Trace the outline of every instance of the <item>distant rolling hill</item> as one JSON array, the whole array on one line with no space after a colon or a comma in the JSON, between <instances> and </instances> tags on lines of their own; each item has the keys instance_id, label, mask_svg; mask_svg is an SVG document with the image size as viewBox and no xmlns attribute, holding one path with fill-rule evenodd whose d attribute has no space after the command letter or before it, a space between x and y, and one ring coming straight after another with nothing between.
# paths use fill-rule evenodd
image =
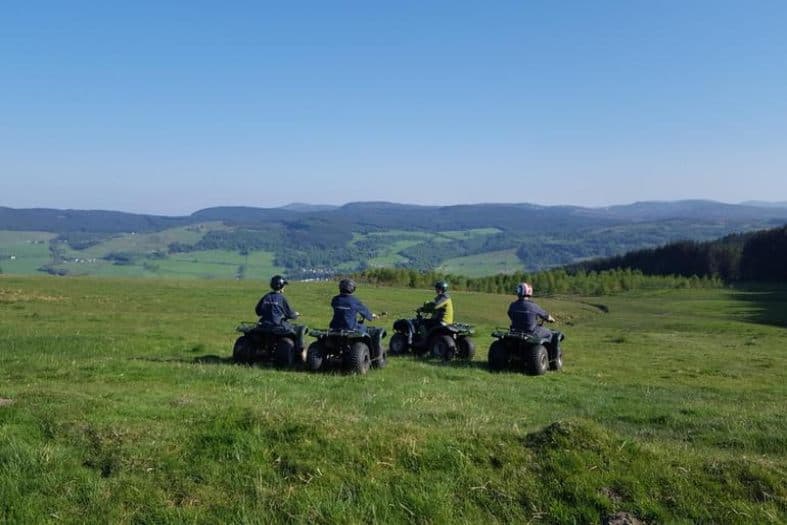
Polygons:
<instances>
[{"instance_id":1,"label":"distant rolling hill","mask_svg":"<svg viewBox=\"0 0 787 525\"><path fill-rule=\"evenodd\" d=\"M725 203L702 200L666 202L643 202L609 207L547 206L524 203L496 203L441 206L427 206L382 202L355 202L339 206L296 203L278 208L216 207L199 210L188 216L170 217L98 210L17 209L0 207L0 232L42 232L54 234L44 243L40 237L23 251L17 243L26 242L24 235L0 235L0 270L13 274L16 268L34 268L55 273L102 273L132 275L178 275L184 265L192 261L185 274L198 277L247 277L253 272L284 271L295 277L317 277L382 265L402 266L422 270L439 268L456 269L474 276L493 271L537 270L598 257L611 257L631 250L653 247L681 239L708 240L731 234L787 224L787 206ZM11 263L20 259L14 252L35 254L27 264ZM505 264L494 264L504 254Z\"/></svg>"}]
</instances>

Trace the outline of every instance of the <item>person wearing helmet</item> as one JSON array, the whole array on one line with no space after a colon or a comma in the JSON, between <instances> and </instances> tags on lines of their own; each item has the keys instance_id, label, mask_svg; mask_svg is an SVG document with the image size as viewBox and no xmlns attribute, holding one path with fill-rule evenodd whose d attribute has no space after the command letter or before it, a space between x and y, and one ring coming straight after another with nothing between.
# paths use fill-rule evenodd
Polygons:
<instances>
[{"instance_id":1,"label":"person wearing helmet","mask_svg":"<svg viewBox=\"0 0 787 525\"><path fill-rule=\"evenodd\" d=\"M446 281L440 280L435 283L434 287L437 295L433 300L426 303L416 311L426 313L430 313L431 317L427 321L427 326L430 327L440 324L448 325L453 323L453 307L451 298L448 294L448 285Z\"/></svg>"},{"instance_id":2,"label":"person wearing helmet","mask_svg":"<svg viewBox=\"0 0 787 525\"><path fill-rule=\"evenodd\" d=\"M358 322L358 315L367 320L377 319L377 315L372 313L360 300L353 296L356 286L355 282L350 279L342 279L339 283L339 294L332 298L331 305L334 311L333 317L329 325L332 330L354 330L366 332L366 328L363 324Z\"/></svg>"},{"instance_id":3,"label":"person wearing helmet","mask_svg":"<svg viewBox=\"0 0 787 525\"><path fill-rule=\"evenodd\" d=\"M270 286L272 291L267 293L260 299L255 308L255 312L260 318L260 322L266 326L288 326L287 320L295 319L300 315L290 307L287 300L283 294L283 291L288 282L282 275L274 275L270 281Z\"/></svg>"},{"instance_id":4,"label":"person wearing helmet","mask_svg":"<svg viewBox=\"0 0 787 525\"><path fill-rule=\"evenodd\" d=\"M556 321L551 315L533 301L531 299L533 292L532 286L525 282L517 284L516 293L519 299L511 303L508 310L508 315L511 321L511 329L534 334L540 337L553 337L553 332L539 324L539 320L550 322Z\"/></svg>"}]
</instances>

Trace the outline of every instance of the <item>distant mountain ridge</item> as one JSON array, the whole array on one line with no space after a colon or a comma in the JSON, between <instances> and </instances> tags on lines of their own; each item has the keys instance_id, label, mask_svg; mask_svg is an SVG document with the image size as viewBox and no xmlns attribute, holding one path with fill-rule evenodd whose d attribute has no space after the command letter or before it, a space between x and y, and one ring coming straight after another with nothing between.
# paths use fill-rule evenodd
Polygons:
<instances>
[{"instance_id":1,"label":"distant mountain ridge","mask_svg":"<svg viewBox=\"0 0 787 525\"><path fill-rule=\"evenodd\" d=\"M365 226L425 229L496 227L517 229L517 225L524 222L547 231L585 224L590 219L604 225L634 221L696 220L701 221L754 221L787 220L787 203L755 203L729 204L706 200L660 201L648 201L604 207L587 207L564 205L546 206L528 203L493 203L440 206L407 204L387 202L352 202L339 206L296 203L274 208L239 206L212 207L199 210L187 216L165 216L105 210L66 210L42 208L18 209L0 206L0 230L30 230L56 232L89 231L112 233L144 232L207 221L222 221L234 224L254 224L285 221L295 221L310 218L329 222L335 220L355 222Z\"/></svg>"}]
</instances>

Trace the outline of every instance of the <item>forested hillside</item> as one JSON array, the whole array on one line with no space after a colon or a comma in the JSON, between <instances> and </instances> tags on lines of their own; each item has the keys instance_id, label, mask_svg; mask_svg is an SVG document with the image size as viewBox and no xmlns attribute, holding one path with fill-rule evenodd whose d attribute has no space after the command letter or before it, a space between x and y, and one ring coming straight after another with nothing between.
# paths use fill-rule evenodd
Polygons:
<instances>
[{"instance_id":1,"label":"forested hillside","mask_svg":"<svg viewBox=\"0 0 787 525\"><path fill-rule=\"evenodd\" d=\"M680 240L705 241L734 233L779 226L787 222L787 207L735 205L706 201L662 202L649 202L603 208L522 204L486 204L443 206L420 206L380 202L350 203L340 207L295 205L278 208L224 207L204 209L183 217L166 217L102 211L0 208L0 240L0 270L12 273L42 271L59 274L146 275L245 278L255 271L269 268L287 272L292 278L316 278L383 267L392 267L460 274L476 277L501 273L534 272L596 258L612 257L643 248L652 248ZM684 263L688 257L699 257L694 269L680 271L671 266L660 269L642 268L643 273L703 274L704 258L690 242L670 247ZM721 246L713 256L715 266L706 274L734 278L737 265Z\"/></svg>"},{"instance_id":2,"label":"forested hillside","mask_svg":"<svg viewBox=\"0 0 787 525\"><path fill-rule=\"evenodd\" d=\"M728 282L743 280L750 281L766 281L787 282L787 225L774 229L731 235L710 242L682 241L668 244L659 248L638 250L621 256L585 262L571 267L572 270L595 271L603 271L624 268L634 269L648 275L717 276Z\"/></svg>"}]
</instances>

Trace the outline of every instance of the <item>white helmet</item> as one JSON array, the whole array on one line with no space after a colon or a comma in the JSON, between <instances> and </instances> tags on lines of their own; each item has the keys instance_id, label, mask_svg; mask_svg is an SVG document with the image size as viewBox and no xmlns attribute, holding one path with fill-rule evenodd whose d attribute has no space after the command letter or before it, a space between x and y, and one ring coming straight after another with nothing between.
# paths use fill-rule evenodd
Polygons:
<instances>
[{"instance_id":1,"label":"white helmet","mask_svg":"<svg viewBox=\"0 0 787 525\"><path fill-rule=\"evenodd\" d=\"M522 298L523 297L528 297L532 296L533 292L533 288L528 282L522 282L517 285L516 289L516 293L518 297Z\"/></svg>"}]
</instances>

